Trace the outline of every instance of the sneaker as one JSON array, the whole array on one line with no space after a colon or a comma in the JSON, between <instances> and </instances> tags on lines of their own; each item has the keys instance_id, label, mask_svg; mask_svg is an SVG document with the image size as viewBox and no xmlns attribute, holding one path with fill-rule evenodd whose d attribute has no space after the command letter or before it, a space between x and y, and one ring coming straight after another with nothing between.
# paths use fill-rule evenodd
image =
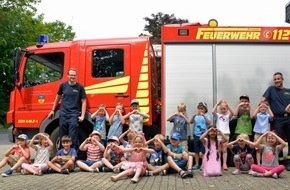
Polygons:
<instances>
[{"instance_id":1,"label":"sneaker","mask_svg":"<svg viewBox=\"0 0 290 190\"><path fill-rule=\"evenodd\" d=\"M235 169L232 173L233 175L237 175L241 174L241 170L237 169Z\"/></svg>"},{"instance_id":2,"label":"sneaker","mask_svg":"<svg viewBox=\"0 0 290 190\"><path fill-rule=\"evenodd\" d=\"M105 172L112 172L112 169L111 169L107 167L102 167L102 171Z\"/></svg>"},{"instance_id":3,"label":"sneaker","mask_svg":"<svg viewBox=\"0 0 290 190\"><path fill-rule=\"evenodd\" d=\"M192 169L195 170L201 169L199 168L201 167L197 164L195 165L194 165Z\"/></svg>"},{"instance_id":4,"label":"sneaker","mask_svg":"<svg viewBox=\"0 0 290 190\"><path fill-rule=\"evenodd\" d=\"M271 176L276 179L278 178L278 174L276 173L275 173Z\"/></svg>"},{"instance_id":5,"label":"sneaker","mask_svg":"<svg viewBox=\"0 0 290 190\"><path fill-rule=\"evenodd\" d=\"M60 173L63 174L69 174L69 170L68 169L64 169L63 171L62 169Z\"/></svg>"},{"instance_id":6,"label":"sneaker","mask_svg":"<svg viewBox=\"0 0 290 190\"><path fill-rule=\"evenodd\" d=\"M12 175L13 171L14 170L9 169L7 170L3 173L1 174L3 177L7 177Z\"/></svg>"},{"instance_id":7,"label":"sneaker","mask_svg":"<svg viewBox=\"0 0 290 190\"><path fill-rule=\"evenodd\" d=\"M262 173L254 172L252 174L253 177L262 177L264 175Z\"/></svg>"},{"instance_id":8,"label":"sneaker","mask_svg":"<svg viewBox=\"0 0 290 190\"><path fill-rule=\"evenodd\" d=\"M185 171L187 172L187 176L191 178L193 178L193 171L189 169L190 170Z\"/></svg>"},{"instance_id":9,"label":"sneaker","mask_svg":"<svg viewBox=\"0 0 290 190\"><path fill-rule=\"evenodd\" d=\"M146 170L145 175L146 176L153 176L153 172L151 171Z\"/></svg>"},{"instance_id":10,"label":"sneaker","mask_svg":"<svg viewBox=\"0 0 290 190\"><path fill-rule=\"evenodd\" d=\"M164 170L160 172L159 175L164 176L168 175L167 174L167 170Z\"/></svg>"},{"instance_id":11,"label":"sneaker","mask_svg":"<svg viewBox=\"0 0 290 190\"><path fill-rule=\"evenodd\" d=\"M250 175L252 175L254 172L251 168L248 173Z\"/></svg>"},{"instance_id":12,"label":"sneaker","mask_svg":"<svg viewBox=\"0 0 290 190\"><path fill-rule=\"evenodd\" d=\"M116 168L114 168L113 171L115 173L120 173L120 168L118 167Z\"/></svg>"},{"instance_id":13,"label":"sneaker","mask_svg":"<svg viewBox=\"0 0 290 190\"><path fill-rule=\"evenodd\" d=\"M22 168L20 172L22 173L20 174L27 175L29 172L27 170L23 169Z\"/></svg>"},{"instance_id":14,"label":"sneaker","mask_svg":"<svg viewBox=\"0 0 290 190\"><path fill-rule=\"evenodd\" d=\"M132 178L131 181L133 183L137 183L139 180L139 178Z\"/></svg>"},{"instance_id":15,"label":"sneaker","mask_svg":"<svg viewBox=\"0 0 290 190\"><path fill-rule=\"evenodd\" d=\"M99 169L97 168L93 169L92 168L90 172L97 173L99 173Z\"/></svg>"}]
</instances>

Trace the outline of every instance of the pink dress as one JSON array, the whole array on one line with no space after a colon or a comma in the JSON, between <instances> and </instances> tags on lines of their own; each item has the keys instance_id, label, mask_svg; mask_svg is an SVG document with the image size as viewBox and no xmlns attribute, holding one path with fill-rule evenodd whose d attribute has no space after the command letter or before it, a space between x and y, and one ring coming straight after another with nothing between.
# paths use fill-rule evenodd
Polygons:
<instances>
[{"instance_id":1,"label":"pink dress","mask_svg":"<svg viewBox=\"0 0 290 190\"><path fill-rule=\"evenodd\" d=\"M141 168L141 176L145 174L146 170L148 164L146 159L146 155L145 151L138 152L134 150L134 151L131 152L130 160L128 162L122 163L124 164L120 167L124 170L128 170L129 171L129 175L133 175L135 172L136 168Z\"/></svg>"},{"instance_id":2,"label":"pink dress","mask_svg":"<svg viewBox=\"0 0 290 190\"><path fill-rule=\"evenodd\" d=\"M203 176L218 176L222 175L221 164L220 152L221 146L220 139L218 142L218 148L216 148L216 144L215 142L211 143L210 150L208 147L208 140L209 139L205 138L203 143L205 148L205 152L204 156L202 160L202 172ZM207 154L209 150L210 152L209 156L207 159ZM219 153L219 157L217 160L217 153Z\"/></svg>"}]
</instances>

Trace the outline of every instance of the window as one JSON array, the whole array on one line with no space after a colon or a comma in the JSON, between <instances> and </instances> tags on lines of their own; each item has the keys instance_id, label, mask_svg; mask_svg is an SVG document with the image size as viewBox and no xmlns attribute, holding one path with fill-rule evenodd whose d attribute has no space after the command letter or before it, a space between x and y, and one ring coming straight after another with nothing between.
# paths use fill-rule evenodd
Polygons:
<instances>
[{"instance_id":1,"label":"window","mask_svg":"<svg viewBox=\"0 0 290 190\"><path fill-rule=\"evenodd\" d=\"M53 82L58 80L62 77L64 64L64 53L60 52L55 52L57 53L36 54L26 54L27 59L24 74L24 82L23 86L28 87Z\"/></svg>"},{"instance_id":2,"label":"window","mask_svg":"<svg viewBox=\"0 0 290 190\"><path fill-rule=\"evenodd\" d=\"M94 50L92 54L92 75L94 78L115 77L120 77L124 76L124 50L120 49L105 49L101 50Z\"/></svg>"}]
</instances>

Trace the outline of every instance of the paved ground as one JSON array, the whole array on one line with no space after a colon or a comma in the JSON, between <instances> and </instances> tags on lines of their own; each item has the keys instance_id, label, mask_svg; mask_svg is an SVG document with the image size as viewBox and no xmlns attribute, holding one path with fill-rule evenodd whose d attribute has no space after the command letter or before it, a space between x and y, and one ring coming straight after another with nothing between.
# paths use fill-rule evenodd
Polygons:
<instances>
[{"instance_id":1,"label":"paved ground","mask_svg":"<svg viewBox=\"0 0 290 190\"><path fill-rule=\"evenodd\" d=\"M144 177L136 184L132 184L129 179L126 179L115 182L110 181L110 177L113 173L102 173L74 172L69 175L55 174L47 174L42 176L22 175L18 173L14 173L11 177L0 177L0 190L12 189L31 190L38 189L47 190L62 189L60 190L72 189L83 190L94 189L107 190L105 189L131 190L135 189L150 190L163 190L168 189L172 190L191 189L197 190L201 189L206 190L206 189L215 190L273 190L271 189L280 190L290 190L290 171L284 171L278 179L268 178L256 178L247 174L243 174L236 176L231 174L234 168L229 168L229 171L224 172L222 177L203 177L199 171L194 171L195 177L187 179L182 179L173 174L165 176ZM8 142L7 136L6 132L0 131L0 159L2 159L5 151L14 144ZM6 166L0 169L0 173L3 173L8 167Z\"/></svg>"}]
</instances>

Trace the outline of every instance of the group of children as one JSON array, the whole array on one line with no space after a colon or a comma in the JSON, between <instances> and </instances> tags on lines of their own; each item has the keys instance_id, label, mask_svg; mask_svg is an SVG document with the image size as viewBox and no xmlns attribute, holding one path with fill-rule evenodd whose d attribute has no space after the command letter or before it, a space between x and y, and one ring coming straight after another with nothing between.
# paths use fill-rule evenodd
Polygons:
<instances>
[{"instance_id":1,"label":"group of children","mask_svg":"<svg viewBox=\"0 0 290 190\"><path fill-rule=\"evenodd\" d=\"M235 110L231 108L226 101L220 100L214 107L212 111L214 124L211 126L211 115L208 111L206 102L201 102L197 105L197 109L191 117L188 117L186 113L186 104L180 103L177 107L177 112L168 117L167 121L172 122L173 126L172 133L178 132L182 136L181 144L187 147L187 128L189 124L193 124L193 139L194 143L195 163L193 170L201 169L203 176L217 176L222 175L222 170L228 170L227 160L228 158L228 149L234 154L233 161L236 169L231 173L235 175L240 174L243 170L254 176L271 176L277 179L281 172L285 169L284 165L279 165L278 156L286 144L283 139L277 136L274 132L270 131L270 122L274 116L267 102L262 102L258 105L257 109L253 111L250 105L250 99L246 94L239 97L240 101ZM230 120L235 117L238 121L233 134L231 134L230 125ZM256 165L253 155L255 149L256 151ZM230 135L236 138L229 143ZM286 109L290 113L290 104ZM200 155L203 158L200 166ZM253 118L256 123L252 126ZM255 135L253 136L252 131Z\"/></svg>"},{"instance_id":2,"label":"group of children","mask_svg":"<svg viewBox=\"0 0 290 190\"><path fill-rule=\"evenodd\" d=\"M7 151L4 158L0 163L0 168L7 164L12 167L2 174L2 176L10 176L16 170L20 170L22 174L41 175L45 172L49 173L54 172L68 174L74 170L76 166L86 172L114 172L110 179L114 182L118 180L132 176L131 181L136 184L141 176L164 175L171 173L177 173L182 178L190 178L194 176L193 170L201 169L203 176L222 176L222 170L227 170L227 148L234 153L234 164L236 168L232 173L236 175L243 171L247 171L254 176L271 176L277 179L279 175L286 168L278 163L278 154L287 144L273 132L269 131L269 120L274 116L266 103L261 103L257 109L253 112L250 107L248 96L242 95L240 99L240 103L235 110L231 109L227 102L222 100L213 108L212 113L215 119L215 125L211 125L211 117L205 102L199 102L196 111L190 119L186 114L186 107L183 103L177 106L178 112L170 116L167 121L174 123L172 132L169 139L170 143L166 145L162 134L158 134L153 138L146 141L143 132L143 119L150 117L139 110L139 103L136 99L131 101L131 112L123 116L123 105L117 103L115 111L110 118L103 104L98 109L92 116L94 123L94 131L80 145L79 149L86 152L86 160L77 160L77 151L71 147L72 142L70 136L63 136L61 140L62 147L51 160L50 158L53 145L48 134L40 133L34 136L27 145L28 136L24 134L19 135L16 140L16 145ZM192 156L188 153L187 136L187 125L193 123L193 134L194 140L195 166ZM236 140L229 142L229 123L233 115L237 117L237 126L235 130ZM251 120L254 116L257 120L254 127L255 137L254 143L248 137L252 135ZM31 164L29 146L36 150L36 157L33 164ZM126 119L130 120L129 129L123 133L123 125ZM111 125L106 140L105 121L109 121ZM257 151L257 164L254 163L252 151L255 147ZM39 144L35 146L34 141L38 138ZM202 163L200 166L200 152L202 157Z\"/></svg>"}]
</instances>

